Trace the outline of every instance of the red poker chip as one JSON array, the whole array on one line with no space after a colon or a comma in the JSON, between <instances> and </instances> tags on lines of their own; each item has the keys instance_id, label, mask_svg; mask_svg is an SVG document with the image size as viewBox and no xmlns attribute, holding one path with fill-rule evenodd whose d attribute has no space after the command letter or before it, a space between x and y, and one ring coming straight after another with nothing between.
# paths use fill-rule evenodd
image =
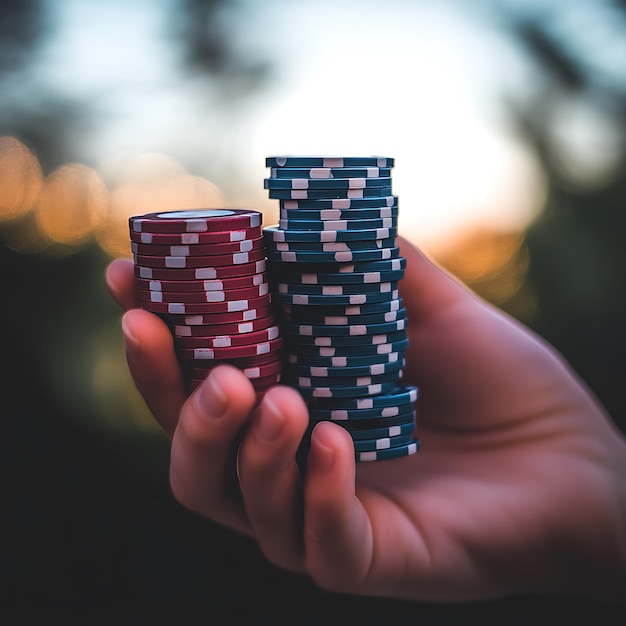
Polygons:
<instances>
[{"instance_id":1,"label":"red poker chip","mask_svg":"<svg viewBox=\"0 0 626 626\"><path fill-rule=\"evenodd\" d=\"M281 355L280 351L273 351L266 354L257 355L249 357L227 358L212 360L192 360L184 359L185 366L195 369L210 370L219 365L228 364L241 369L252 367L269 363L281 362Z\"/></svg>"},{"instance_id":2,"label":"red poker chip","mask_svg":"<svg viewBox=\"0 0 626 626\"><path fill-rule=\"evenodd\" d=\"M264 272L256 274L219 280L183 280L179 281L173 280L152 280L135 277L136 288L146 291L179 292L218 291L228 291L257 286L268 282L267 273Z\"/></svg>"},{"instance_id":3,"label":"red poker chip","mask_svg":"<svg viewBox=\"0 0 626 626\"><path fill-rule=\"evenodd\" d=\"M241 289L226 291L215 291L173 292L153 291L137 290L137 294L140 302L163 303L170 303L179 302L187 304L192 303L213 303L258 298L269 294L269 286L266 282L257 286Z\"/></svg>"},{"instance_id":4,"label":"red poker chip","mask_svg":"<svg viewBox=\"0 0 626 626\"><path fill-rule=\"evenodd\" d=\"M179 325L192 326L206 326L218 324L229 324L247 322L264 318L269 316L273 316L273 312L269 306L268 306L227 313L173 315L163 314L159 314L170 327Z\"/></svg>"},{"instance_id":5,"label":"red poker chip","mask_svg":"<svg viewBox=\"0 0 626 626\"><path fill-rule=\"evenodd\" d=\"M230 265L248 264L265 258L265 252L264 248L259 248L251 251L209 256L161 256L133 255L135 264L140 266L167 269L191 269L209 267L220 267Z\"/></svg>"},{"instance_id":6,"label":"red poker chip","mask_svg":"<svg viewBox=\"0 0 626 626\"><path fill-rule=\"evenodd\" d=\"M270 341L280 336L280 331L279 326L275 325L259 331L240 334L226 335L222 334L218 335L202 337L195 336L189 337L176 337L176 345L180 348L190 348L211 347L215 348L224 347L231 347L245 345Z\"/></svg>"},{"instance_id":7,"label":"red poker chip","mask_svg":"<svg viewBox=\"0 0 626 626\"><path fill-rule=\"evenodd\" d=\"M262 213L256 210L244 209L214 208L204 208L206 209L184 210L150 213L129 217L129 232L172 233L185 233L220 232L237 229L255 228L262 225Z\"/></svg>"},{"instance_id":8,"label":"red poker chip","mask_svg":"<svg viewBox=\"0 0 626 626\"><path fill-rule=\"evenodd\" d=\"M152 302L139 297L140 307L153 313L166 314L176 314L180 315L195 314L202 314L206 315L233 312L270 306L271 299L269 294L260 297L220 302L210 302L194 303L174 302L170 303L160 302Z\"/></svg>"},{"instance_id":9,"label":"red poker chip","mask_svg":"<svg viewBox=\"0 0 626 626\"><path fill-rule=\"evenodd\" d=\"M281 382L281 373L277 373L268 376L257 378L248 378L256 391L264 391ZM195 388L206 379L206 375L203 377L201 373L197 377L190 378L190 384Z\"/></svg>"},{"instance_id":10,"label":"red poker chip","mask_svg":"<svg viewBox=\"0 0 626 626\"><path fill-rule=\"evenodd\" d=\"M179 349L178 352L182 357L191 360L202 360L231 359L241 357L250 357L268 353L278 351L282 348L283 342L282 336L273 340L246 346L240 346L225 348L209 348Z\"/></svg>"},{"instance_id":11,"label":"red poker chip","mask_svg":"<svg viewBox=\"0 0 626 626\"><path fill-rule=\"evenodd\" d=\"M151 280L167 280L171 281L182 280L220 280L228 278L247 276L261 273L266 271L267 262L265 258L248 264L218 266L208 265L204 267L187 269L183 268L161 268L143 267L139 265L135 265L135 277Z\"/></svg>"},{"instance_id":12,"label":"red poker chip","mask_svg":"<svg viewBox=\"0 0 626 626\"><path fill-rule=\"evenodd\" d=\"M171 246L172 245L184 245L207 244L225 243L260 238L263 234L261 225L253 228L199 233L160 233L138 232L131 232L130 235L131 242L142 244L150 244Z\"/></svg>"},{"instance_id":13,"label":"red poker chip","mask_svg":"<svg viewBox=\"0 0 626 626\"><path fill-rule=\"evenodd\" d=\"M243 252L249 252L264 248L264 240L262 236L254 239L226 243L206 244L178 245L165 245L143 244L131 242L131 250L134 255L159 256L177 257L182 256L186 257L193 256L213 256L225 254L233 254Z\"/></svg>"},{"instance_id":14,"label":"red poker chip","mask_svg":"<svg viewBox=\"0 0 626 626\"><path fill-rule=\"evenodd\" d=\"M271 362L263 364L238 368L250 379L258 379L276 375L281 371L282 364L280 360L276 360ZM201 379L206 377L213 368L209 369L197 368L193 367L190 373L190 379Z\"/></svg>"},{"instance_id":15,"label":"red poker chip","mask_svg":"<svg viewBox=\"0 0 626 626\"><path fill-rule=\"evenodd\" d=\"M237 335L247 333L254 333L275 325L275 316L269 314L269 316L253 320L243 322L226 324L214 324L197 326L183 325L175 325L172 330L174 334L177 338L188 338L195 337L199 338L212 337L219 335Z\"/></svg>"}]
</instances>

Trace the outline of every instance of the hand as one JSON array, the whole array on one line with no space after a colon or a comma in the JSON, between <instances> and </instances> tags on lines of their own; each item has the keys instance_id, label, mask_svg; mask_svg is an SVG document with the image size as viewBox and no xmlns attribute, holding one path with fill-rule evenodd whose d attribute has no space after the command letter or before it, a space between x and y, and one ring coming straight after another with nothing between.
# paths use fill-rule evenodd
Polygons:
<instances>
[{"instance_id":1,"label":"hand","mask_svg":"<svg viewBox=\"0 0 626 626\"><path fill-rule=\"evenodd\" d=\"M305 476L301 476L294 457L308 422L307 406L296 390L282 385L271 388L255 410L253 386L239 370L227 365L216 368L202 385L187 398L168 327L157 317L137 308L132 261L117 259L107 269L107 285L114 298L126 311L123 322L130 371L149 408L172 442L170 483L174 496L185 506L231 529L254 537L269 560L283 568L306 573L322 587L339 592L437 602L473 601L520 593L618 599L626 587L626 442L595 398L554 349L517 322L485 302L433 264L405 240L400 249L407 262L405 278L399 283L409 319L409 345L404 380L419 387L417 435L422 446L416 455L394 460L355 464L351 436L339 425L324 421L314 428Z\"/></svg>"}]
</instances>

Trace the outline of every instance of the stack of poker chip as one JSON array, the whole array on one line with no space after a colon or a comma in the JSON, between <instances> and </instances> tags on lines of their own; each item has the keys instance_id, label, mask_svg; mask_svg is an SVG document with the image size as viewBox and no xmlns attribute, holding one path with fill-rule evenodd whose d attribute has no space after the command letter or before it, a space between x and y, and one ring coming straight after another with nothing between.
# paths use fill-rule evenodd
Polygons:
<instances>
[{"instance_id":1,"label":"stack of poker chip","mask_svg":"<svg viewBox=\"0 0 626 626\"><path fill-rule=\"evenodd\" d=\"M265 390L280 381L282 339L271 306L262 229L262 213L247 209L199 209L145 214L129 218L131 245L135 267L135 281L141 308L156 314L166 322L173 334L174 346L190 391L196 388L206 377L211 369L221 363L229 363L241 369L250 380L259 399Z\"/></svg>"},{"instance_id":2,"label":"stack of poker chip","mask_svg":"<svg viewBox=\"0 0 626 626\"><path fill-rule=\"evenodd\" d=\"M328 157L284 156L265 159L272 175L263 181L270 198L279 200L279 223L263 229L267 253L271 291L284 342L285 362L282 382L297 389L308 404L310 420L309 434L318 421L331 420L342 425L352 436L357 462L391 459L415 454L419 448L419 440L415 437L417 388L401 382L408 344L406 311L398 291L398 283L404 276L406 260L400 256L397 240L398 199L390 190L393 159L381 157Z\"/></svg>"}]
</instances>

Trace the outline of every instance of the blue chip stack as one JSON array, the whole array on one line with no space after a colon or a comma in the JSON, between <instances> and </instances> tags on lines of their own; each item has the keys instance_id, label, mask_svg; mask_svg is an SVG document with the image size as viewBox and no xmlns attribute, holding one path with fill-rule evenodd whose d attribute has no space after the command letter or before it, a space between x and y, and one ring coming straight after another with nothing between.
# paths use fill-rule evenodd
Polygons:
<instances>
[{"instance_id":1,"label":"blue chip stack","mask_svg":"<svg viewBox=\"0 0 626 626\"><path fill-rule=\"evenodd\" d=\"M398 290L406 265L397 245L398 197L391 194L392 157L348 157L282 156L265 159L272 175L263 181L270 197L279 200L279 223L263 229L270 287L284 342L285 360L282 382L297 389L305 399L309 408L310 430L321 420L331 420L341 424L352 436L357 462L397 458L417 453L420 441L415 437L417 387L403 384L402 378L408 344L406 311Z\"/></svg>"}]
</instances>

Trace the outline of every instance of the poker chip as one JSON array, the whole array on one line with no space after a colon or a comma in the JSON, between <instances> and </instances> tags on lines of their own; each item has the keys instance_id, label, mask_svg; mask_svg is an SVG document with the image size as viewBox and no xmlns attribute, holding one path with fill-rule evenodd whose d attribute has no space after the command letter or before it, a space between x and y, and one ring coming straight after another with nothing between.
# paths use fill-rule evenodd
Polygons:
<instances>
[{"instance_id":1,"label":"poker chip","mask_svg":"<svg viewBox=\"0 0 626 626\"><path fill-rule=\"evenodd\" d=\"M399 257L399 247L388 248L369 250L349 250L333 252L301 251L274 251L270 250L267 255L268 260L295 263L326 263L360 261L374 261L391 259Z\"/></svg>"},{"instance_id":2,"label":"poker chip","mask_svg":"<svg viewBox=\"0 0 626 626\"><path fill-rule=\"evenodd\" d=\"M250 357L277 351L281 349L284 341L280 338L269 341L246 346L242 346L219 348L183 348L179 349L180 355L184 357L195 361L199 360L232 359L240 357Z\"/></svg>"},{"instance_id":3,"label":"poker chip","mask_svg":"<svg viewBox=\"0 0 626 626\"><path fill-rule=\"evenodd\" d=\"M303 397L318 398L342 398L359 399L363 397L375 396L392 391L397 382L392 382L372 384L363 386L348 386L344 387L340 386L326 387L308 387L296 386L299 392Z\"/></svg>"},{"instance_id":4,"label":"poker chip","mask_svg":"<svg viewBox=\"0 0 626 626\"><path fill-rule=\"evenodd\" d=\"M396 244L395 238L397 234L397 229L392 227L348 229L308 230L301 229L293 230L287 230L277 225L268 227L264 231L266 238L277 244L281 243L298 244L303 243L324 244L328 243L345 242L346 246L342 246L338 249L356 249L372 247L371 241L382 241L380 245L376 243L376 247L389 247ZM277 245L276 249L283 249ZM328 249L323 246L323 250ZM337 249L331 247L330 250Z\"/></svg>"},{"instance_id":5,"label":"poker chip","mask_svg":"<svg viewBox=\"0 0 626 626\"><path fill-rule=\"evenodd\" d=\"M353 430L346 427L345 424L340 424L344 429L348 431L355 445L355 450L357 450L357 442L366 441L380 441L384 438L390 441L389 447L394 447L403 443L408 443L413 440L413 435L416 426L414 422L411 422L401 425L376 428L370 428L362 430ZM374 449L383 449L381 446ZM405 436L409 439L404 440ZM403 438L402 442L399 438ZM370 447L367 449L373 449Z\"/></svg>"},{"instance_id":6,"label":"poker chip","mask_svg":"<svg viewBox=\"0 0 626 626\"><path fill-rule=\"evenodd\" d=\"M279 326L275 325L265 329L253 332L229 335L201 336L178 337L178 346L182 348L207 347L213 348L230 347L255 344L270 341L280 336Z\"/></svg>"},{"instance_id":7,"label":"poker chip","mask_svg":"<svg viewBox=\"0 0 626 626\"><path fill-rule=\"evenodd\" d=\"M398 331L405 331L406 325L406 317L392 322L377 324L360 324L340 326L335 326L294 324L283 324L283 331L291 336L319 338L324 337L332 341L336 342L338 337L365 337L374 336L391 333ZM334 343L332 345L342 345Z\"/></svg>"},{"instance_id":8,"label":"poker chip","mask_svg":"<svg viewBox=\"0 0 626 626\"><path fill-rule=\"evenodd\" d=\"M214 314L234 312L270 306L271 299L269 294L263 296L246 299L217 302L185 303L186 302L156 302L142 298L141 292L138 292L140 305L147 310L155 313L172 314Z\"/></svg>"},{"instance_id":9,"label":"poker chip","mask_svg":"<svg viewBox=\"0 0 626 626\"><path fill-rule=\"evenodd\" d=\"M145 267L179 269L183 269L228 266L251 263L257 261L262 260L265 256L263 248L259 248L250 251L208 256L204 255L194 256L166 256L142 255L134 254L133 257L136 264Z\"/></svg>"},{"instance_id":10,"label":"poker chip","mask_svg":"<svg viewBox=\"0 0 626 626\"><path fill-rule=\"evenodd\" d=\"M172 257L185 256L211 256L236 253L262 249L264 245L263 237L259 237L255 239L247 239L239 241L224 243L165 245L151 244L131 243L131 252L136 255L155 256L155 255Z\"/></svg>"},{"instance_id":11,"label":"poker chip","mask_svg":"<svg viewBox=\"0 0 626 626\"><path fill-rule=\"evenodd\" d=\"M289 200L338 199L355 200L367 198L380 198L392 195L392 190L389 185L388 187L371 187L359 189L344 188L328 189L269 189L268 196L273 199Z\"/></svg>"},{"instance_id":12,"label":"poker chip","mask_svg":"<svg viewBox=\"0 0 626 626\"><path fill-rule=\"evenodd\" d=\"M310 156L289 155L285 156L274 156L266 158L266 167L390 167L394 167L394 159L389 157L375 156L355 157L333 156Z\"/></svg>"},{"instance_id":13,"label":"poker chip","mask_svg":"<svg viewBox=\"0 0 626 626\"><path fill-rule=\"evenodd\" d=\"M408 337L398 341L383 343L373 343L365 345L361 342L351 345L340 345L326 346L294 344L292 348L287 350L287 352L296 351L300 355L307 355L323 357L340 356L369 356L386 354L406 351L409 343Z\"/></svg>"},{"instance_id":14,"label":"poker chip","mask_svg":"<svg viewBox=\"0 0 626 626\"><path fill-rule=\"evenodd\" d=\"M305 285L362 285L396 282L404 278L405 269L392 270L385 272L343 273L299 273L290 269L282 270L279 278L284 282Z\"/></svg>"},{"instance_id":15,"label":"poker chip","mask_svg":"<svg viewBox=\"0 0 626 626\"><path fill-rule=\"evenodd\" d=\"M313 367L328 368L344 368L369 367L381 364L394 363L404 360L405 352L392 352L384 354L360 356L355 355L345 356L333 356L329 357L319 356L315 356L308 354L294 354L288 353L285 358L290 365L301 365L309 368Z\"/></svg>"},{"instance_id":16,"label":"poker chip","mask_svg":"<svg viewBox=\"0 0 626 626\"><path fill-rule=\"evenodd\" d=\"M279 282L274 285L274 292L280 294L315 295L335 296L361 294L378 293L387 293L396 291L398 286L397 281L391 282L376 282L357 284L352 283L336 285L332 284L317 284L299 283L290 281L288 282Z\"/></svg>"},{"instance_id":17,"label":"poker chip","mask_svg":"<svg viewBox=\"0 0 626 626\"><path fill-rule=\"evenodd\" d=\"M275 324L275 319L273 315L268 316L248 321L231 323L200 325L173 325L172 331L176 337L211 337L221 335L235 335L252 333L269 328Z\"/></svg>"},{"instance_id":18,"label":"poker chip","mask_svg":"<svg viewBox=\"0 0 626 626\"><path fill-rule=\"evenodd\" d=\"M321 421L330 421L337 422L345 429L351 432L358 432L367 433L367 431L374 429L388 429L394 426L404 426L411 424L415 430L417 422L417 415L413 405L404 405L398 408L402 411L392 416L382 416L374 413L367 415L367 411L353 411L349 417L333 416L332 415L320 416L310 415L310 422L309 429ZM367 434L363 434L362 438L369 438Z\"/></svg>"},{"instance_id":19,"label":"poker chip","mask_svg":"<svg viewBox=\"0 0 626 626\"><path fill-rule=\"evenodd\" d=\"M337 178L341 179L346 178L352 179L365 178L377 178L384 177L389 178L391 175L391 167L327 167L274 167L270 169L270 178L284 178L297 179L301 178L312 179L333 179Z\"/></svg>"},{"instance_id":20,"label":"poker chip","mask_svg":"<svg viewBox=\"0 0 626 626\"><path fill-rule=\"evenodd\" d=\"M398 311L403 308L403 299L399 298L379 303L359 305L337 305L326 307L323 312L329 315L338 315L351 317L391 312ZM314 308L293 304L292 305L282 305L281 312L287 319L300 320L304 321L317 318L320 312Z\"/></svg>"},{"instance_id":21,"label":"poker chip","mask_svg":"<svg viewBox=\"0 0 626 626\"><path fill-rule=\"evenodd\" d=\"M141 266L136 263L134 269L136 277L150 280L167 280L171 281L182 280L186 281L193 280L219 280L237 277L254 275L266 271L267 262L265 257L257 261L243 264L216 266L208 265L204 267L184 269L185 268L157 268Z\"/></svg>"},{"instance_id":22,"label":"poker chip","mask_svg":"<svg viewBox=\"0 0 626 626\"><path fill-rule=\"evenodd\" d=\"M318 366L305 364L291 365L289 368L289 374L293 376L302 376L312 378L340 378L345 376L350 377L379 375L393 372L397 376L397 372L405 367L405 358L401 360L385 363L376 363L345 367L338 367Z\"/></svg>"},{"instance_id":23,"label":"poker chip","mask_svg":"<svg viewBox=\"0 0 626 626\"><path fill-rule=\"evenodd\" d=\"M312 217L308 219L303 216L299 216L300 219L286 216L284 211L279 214L278 227L285 231L347 231L357 233L357 235L363 231L370 232L376 229L387 229L386 236L390 236L390 232L398 233L396 229L397 220L393 217L374 218L357 220L342 219L330 220L331 219L322 220ZM342 235L336 234L335 237L341 237Z\"/></svg>"},{"instance_id":24,"label":"poker chip","mask_svg":"<svg viewBox=\"0 0 626 626\"><path fill-rule=\"evenodd\" d=\"M209 360L186 361L185 366L189 371L202 369L203 370L209 370L221 365L227 364L242 369L276 362L281 360L281 356L280 351L272 351L267 353L245 357L233 357Z\"/></svg>"},{"instance_id":25,"label":"poker chip","mask_svg":"<svg viewBox=\"0 0 626 626\"><path fill-rule=\"evenodd\" d=\"M362 376L352 376L342 375L335 377L331 376L321 377L295 376L289 369L285 376L285 381L289 384L295 385L300 389L313 388L362 387L382 383L396 382L402 375L402 370L398 371L391 371L381 374Z\"/></svg>"},{"instance_id":26,"label":"poker chip","mask_svg":"<svg viewBox=\"0 0 626 626\"><path fill-rule=\"evenodd\" d=\"M399 203L399 197L391 194L384 196L373 196L362 198L334 198L322 197L314 199L279 199L279 209L311 209L315 210L326 209L360 209L367 208L398 207Z\"/></svg>"},{"instance_id":27,"label":"poker chip","mask_svg":"<svg viewBox=\"0 0 626 626\"><path fill-rule=\"evenodd\" d=\"M354 409L367 409L394 406L407 403L415 403L417 399L418 391L417 387L410 385L401 385L395 387L387 392L367 398L346 398L339 401L335 401L330 404L326 402L319 402L311 406L311 408Z\"/></svg>"},{"instance_id":28,"label":"poker chip","mask_svg":"<svg viewBox=\"0 0 626 626\"><path fill-rule=\"evenodd\" d=\"M234 229L244 229L255 228L262 225L262 213L256 210L242 209L220 209L213 209L181 210L146 214L129 218L129 224L130 232L168 233L187 233L222 232Z\"/></svg>"},{"instance_id":29,"label":"poker chip","mask_svg":"<svg viewBox=\"0 0 626 626\"><path fill-rule=\"evenodd\" d=\"M281 372L281 360L274 360L269 362L239 368L248 379L262 379L277 375ZM201 368L193 367L191 370L191 377L197 379L206 377L213 368Z\"/></svg>"},{"instance_id":30,"label":"poker chip","mask_svg":"<svg viewBox=\"0 0 626 626\"><path fill-rule=\"evenodd\" d=\"M418 452L420 445L419 439L415 439L410 443L393 447L388 449L371 451L355 452L355 460L358 462L366 462L387 460L400 458L412 455Z\"/></svg>"},{"instance_id":31,"label":"poker chip","mask_svg":"<svg viewBox=\"0 0 626 626\"><path fill-rule=\"evenodd\" d=\"M135 282L138 289L146 291L158 291L171 293L176 292L211 291L229 291L251 287L258 286L267 282L267 274L265 272L245 276L219 280L154 280L144 279L136 277Z\"/></svg>"},{"instance_id":32,"label":"poker chip","mask_svg":"<svg viewBox=\"0 0 626 626\"><path fill-rule=\"evenodd\" d=\"M391 177L365 178L361 177L359 178L322 178L318 179L296 178L268 178L264 179L264 185L265 189L274 190L332 190L338 189L343 190L352 189L387 188L391 188Z\"/></svg>"},{"instance_id":33,"label":"poker chip","mask_svg":"<svg viewBox=\"0 0 626 626\"><path fill-rule=\"evenodd\" d=\"M343 241L334 240L336 233L332 231L273 231L269 227L266 233L265 245L271 250L280 251L317 251L326 252L372 250L393 247L397 245L397 240L395 235L388 236L388 229L373 230L371 239L355 239ZM273 236L282 235L288 232L297 234L293 241L277 241ZM321 241L327 237L330 241ZM347 233L352 231L340 231ZM379 233L384 236L378 237Z\"/></svg>"},{"instance_id":34,"label":"poker chip","mask_svg":"<svg viewBox=\"0 0 626 626\"><path fill-rule=\"evenodd\" d=\"M398 296L398 290L393 290L380 293L372 293L337 295L295 294L274 293L275 300L282 303L301 305L349 305L370 304L384 302L390 300L397 300Z\"/></svg>"},{"instance_id":35,"label":"poker chip","mask_svg":"<svg viewBox=\"0 0 626 626\"><path fill-rule=\"evenodd\" d=\"M164 303L181 302L185 304L207 302L207 303L222 302L262 297L269 293L269 286L267 282L260 285L246 288L226 291L191 291L187 292L179 291L166 292L162 291L155 291L138 289L137 293L140 301L144 301Z\"/></svg>"},{"instance_id":36,"label":"poker chip","mask_svg":"<svg viewBox=\"0 0 626 626\"><path fill-rule=\"evenodd\" d=\"M182 245L211 244L224 243L255 239L262 236L262 225L250 228L235 230L200 232L164 233L136 232L131 232L130 235L131 242L142 244L171 245Z\"/></svg>"},{"instance_id":37,"label":"poker chip","mask_svg":"<svg viewBox=\"0 0 626 626\"><path fill-rule=\"evenodd\" d=\"M264 318L268 316L273 316L273 310L268 306L225 313L197 314L160 314L169 326L181 325L192 326L204 326L216 324L226 324L248 322Z\"/></svg>"},{"instance_id":38,"label":"poker chip","mask_svg":"<svg viewBox=\"0 0 626 626\"><path fill-rule=\"evenodd\" d=\"M353 444L355 452L377 451L393 449L403 445L407 445L413 441L412 434L392 436L374 439L353 439Z\"/></svg>"},{"instance_id":39,"label":"poker chip","mask_svg":"<svg viewBox=\"0 0 626 626\"><path fill-rule=\"evenodd\" d=\"M318 421L358 421L365 427L370 424L378 425L379 422L390 420L408 421L410 419L415 419L416 414L415 407L413 402L404 402L406 403L381 407L350 409L335 408L321 409L309 406L309 411L310 419ZM400 423L395 421L389 423Z\"/></svg>"}]
</instances>

